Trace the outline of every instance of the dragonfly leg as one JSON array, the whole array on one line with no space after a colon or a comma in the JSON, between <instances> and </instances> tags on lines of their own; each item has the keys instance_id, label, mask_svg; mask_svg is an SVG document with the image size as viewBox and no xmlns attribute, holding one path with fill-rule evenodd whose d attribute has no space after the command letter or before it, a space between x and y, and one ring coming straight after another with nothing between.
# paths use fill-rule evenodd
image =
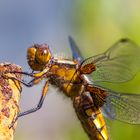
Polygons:
<instances>
[{"instance_id":1,"label":"dragonfly leg","mask_svg":"<svg viewBox=\"0 0 140 140\"><path fill-rule=\"evenodd\" d=\"M39 75L34 75L34 77L31 81L27 82L26 82L23 80L17 78L4 75L3 76L2 74L3 78L8 79L10 79L14 81L15 80L21 83L27 87L32 87L34 85L39 83L44 77L45 76L46 76L44 73Z\"/></svg>"},{"instance_id":2,"label":"dragonfly leg","mask_svg":"<svg viewBox=\"0 0 140 140\"><path fill-rule=\"evenodd\" d=\"M9 71L11 72L7 71L7 73L9 73L20 74L32 77L35 77L33 72L31 73L19 71ZM6 73L5 72L5 74L6 74Z\"/></svg>"},{"instance_id":3,"label":"dragonfly leg","mask_svg":"<svg viewBox=\"0 0 140 140\"><path fill-rule=\"evenodd\" d=\"M31 73L25 72L11 71L4 74L10 73L19 74L20 74L32 77L34 78L29 82L28 83L24 81L17 78L11 77L4 75L2 75L3 77L9 79L16 80L28 87L32 87L34 85L38 83L42 80L43 77L44 79L44 75L46 77L49 73L48 72L49 68L48 67L46 68L42 71L37 73Z\"/></svg>"},{"instance_id":4,"label":"dragonfly leg","mask_svg":"<svg viewBox=\"0 0 140 140\"><path fill-rule=\"evenodd\" d=\"M6 76L2 76L6 79L10 79L14 81L15 80L19 82L28 87L31 87L36 84L40 82L38 81L41 81L43 77L34 78L30 81L28 83L23 80L13 77Z\"/></svg>"},{"instance_id":5,"label":"dragonfly leg","mask_svg":"<svg viewBox=\"0 0 140 140\"><path fill-rule=\"evenodd\" d=\"M19 113L19 115L14 119L9 128L12 128L13 127L15 122L16 122L19 117L27 115L31 113L35 112L41 108L43 104L45 98L48 90L48 81L47 81L44 86L40 99L36 107L30 109L26 111Z\"/></svg>"},{"instance_id":6,"label":"dragonfly leg","mask_svg":"<svg viewBox=\"0 0 140 140\"><path fill-rule=\"evenodd\" d=\"M17 74L15 73L24 75L28 76L36 78L34 77L40 77L45 74L49 71L49 68L47 66L43 71L36 73L31 72L33 73L31 73L19 71L8 71L3 74L12 73Z\"/></svg>"},{"instance_id":7,"label":"dragonfly leg","mask_svg":"<svg viewBox=\"0 0 140 140\"><path fill-rule=\"evenodd\" d=\"M41 108L43 103L48 90L48 81L47 81L44 86L40 99L36 107L28 110L19 114L18 117L20 117L34 112L40 109Z\"/></svg>"}]
</instances>

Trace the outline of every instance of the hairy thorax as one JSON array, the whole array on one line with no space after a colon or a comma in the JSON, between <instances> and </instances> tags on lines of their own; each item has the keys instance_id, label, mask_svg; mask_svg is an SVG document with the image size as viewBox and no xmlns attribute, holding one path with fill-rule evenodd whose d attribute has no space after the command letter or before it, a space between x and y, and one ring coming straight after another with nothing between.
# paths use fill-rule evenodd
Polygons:
<instances>
[{"instance_id":1,"label":"hairy thorax","mask_svg":"<svg viewBox=\"0 0 140 140\"><path fill-rule=\"evenodd\" d=\"M67 63L63 63L66 61L60 61L58 62L57 62L51 67L50 72L51 72L50 81L51 84L56 86L60 88L59 89L65 93L65 95L70 97L75 96L81 93L83 88L83 83L79 73L77 70L77 63L75 62L68 61Z\"/></svg>"}]
</instances>

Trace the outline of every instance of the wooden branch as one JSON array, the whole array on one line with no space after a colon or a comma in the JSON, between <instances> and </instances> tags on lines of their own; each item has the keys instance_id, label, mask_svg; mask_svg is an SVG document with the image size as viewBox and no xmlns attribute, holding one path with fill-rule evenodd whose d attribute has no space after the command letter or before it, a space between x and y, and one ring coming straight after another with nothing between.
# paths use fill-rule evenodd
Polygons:
<instances>
[{"instance_id":1,"label":"wooden branch","mask_svg":"<svg viewBox=\"0 0 140 140\"><path fill-rule=\"evenodd\" d=\"M6 77L10 76L21 79L21 75L20 74L16 74L12 73L12 74L9 73L5 74L5 72L12 71L21 71L21 67L14 64L11 64L3 63L1 64L0 65L0 140L13 140L13 136L17 123L16 121L13 125L14 126L9 129L10 126L17 116L19 112L19 104L20 94L22 89L20 83L14 80L12 80L4 77Z\"/></svg>"}]
</instances>

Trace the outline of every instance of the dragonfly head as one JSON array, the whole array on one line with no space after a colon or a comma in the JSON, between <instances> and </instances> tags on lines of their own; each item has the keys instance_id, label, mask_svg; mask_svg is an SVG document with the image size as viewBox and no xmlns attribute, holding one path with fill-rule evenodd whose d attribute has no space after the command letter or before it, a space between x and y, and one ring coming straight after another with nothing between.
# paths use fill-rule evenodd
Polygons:
<instances>
[{"instance_id":1,"label":"dragonfly head","mask_svg":"<svg viewBox=\"0 0 140 140\"><path fill-rule=\"evenodd\" d=\"M43 44L39 45L40 44L34 44L34 45L29 48L28 47L27 53L27 57L28 63L32 70L37 71L42 71L47 65L50 61L52 57L51 54L50 49L49 51L49 46L47 44Z\"/></svg>"}]
</instances>

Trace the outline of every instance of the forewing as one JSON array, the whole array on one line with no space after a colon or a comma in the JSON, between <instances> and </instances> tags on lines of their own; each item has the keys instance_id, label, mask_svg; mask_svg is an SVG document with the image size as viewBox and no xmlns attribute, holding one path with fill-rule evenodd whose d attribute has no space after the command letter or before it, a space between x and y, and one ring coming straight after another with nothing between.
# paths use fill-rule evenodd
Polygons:
<instances>
[{"instance_id":1,"label":"forewing","mask_svg":"<svg viewBox=\"0 0 140 140\"><path fill-rule=\"evenodd\" d=\"M131 41L127 39L122 39L115 44L104 53L96 56L91 57L87 59L82 62L81 67L85 66L87 64L94 63L96 67L96 71L93 72L93 78L94 82L115 82L113 83L121 82L125 82L132 79L140 69L140 47L139 47L134 43Z\"/></svg>"},{"instance_id":2,"label":"forewing","mask_svg":"<svg viewBox=\"0 0 140 140\"><path fill-rule=\"evenodd\" d=\"M108 93L109 93L107 97L106 102L103 107L103 111L109 118L114 119L125 122L132 124L140 124L140 94L125 94L117 93L112 91L108 91Z\"/></svg>"},{"instance_id":3,"label":"forewing","mask_svg":"<svg viewBox=\"0 0 140 140\"><path fill-rule=\"evenodd\" d=\"M72 55L73 59L78 61L79 62L83 61L84 60L82 55L77 45L74 40L70 35L68 38L71 50L72 51Z\"/></svg>"}]
</instances>

